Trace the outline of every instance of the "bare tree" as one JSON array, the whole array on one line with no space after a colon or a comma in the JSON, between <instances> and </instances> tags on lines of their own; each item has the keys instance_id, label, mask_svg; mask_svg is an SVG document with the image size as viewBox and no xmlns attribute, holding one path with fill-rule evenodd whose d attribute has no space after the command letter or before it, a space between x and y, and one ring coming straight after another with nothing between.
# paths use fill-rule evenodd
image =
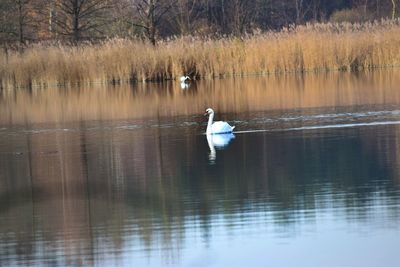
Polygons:
<instances>
[{"instance_id":1,"label":"bare tree","mask_svg":"<svg viewBox=\"0 0 400 267\"><path fill-rule=\"evenodd\" d=\"M256 20L259 13L258 7L261 0L249 1L251 0L220 0L216 1L205 0L201 1L206 14L206 18L209 23L209 27L215 27L219 31L223 33L228 33L238 35L242 34L253 25Z\"/></svg>"},{"instance_id":2,"label":"bare tree","mask_svg":"<svg viewBox=\"0 0 400 267\"><path fill-rule=\"evenodd\" d=\"M15 3L17 11L18 21L18 26L17 30L18 34L18 39L21 45L25 43L25 33L24 31L26 26L27 26L29 18L28 17L28 10L27 6L30 2L30 0L16 0Z\"/></svg>"},{"instance_id":3,"label":"bare tree","mask_svg":"<svg viewBox=\"0 0 400 267\"><path fill-rule=\"evenodd\" d=\"M311 8L311 3L307 3L307 1L301 0L294 0L296 13L296 20L295 18L296 24L301 24L304 20L304 18L306 14Z\"/></svg>"},{"instance_id":4,"label":"bare tree","mask_svg":"<svg viewBox=\"0 0 400 267\"><path fill-rule=\"evenodd\" d=\"M32 29L34 25L34 14L35 8L33 0L4 0L0 2L0 22L0 32L3 36L3 39L13 40L17 40L22 46L26 41L29 37L32 38Z\"/></svg>"},{"instance_id":5,"label":"bare tree","mask_svg":"<svg viewBox=\"0 0 400 267\"><path fill-rule=\"evenodd\" d=\"M360 21L385 17L389 17L393 19L398 16L399 0L241 0L0 0L0 43L16 42L23 44L30 40L43 40L64 37L76 42L83 39L90 39L114 36L127 37L141 35L155 45L158 39L178 34L206 34L225 33L239 35L256 28L263 30L278 29L293 23L299 24L311 21L323 21L329 19L332 15L350 9L356 16L353 21Z\"/></svg>"},{"instance_id":6,"label":"bare tree","mask_svg":"<svg viewBox=\"0 0 400 267\"><path fill-rule=\"evenodd\" d=\"M245 26L246 21L249 15L247 11L248 7L246 7L246 3L245 1L237 0L232 0L229 5L227 9L227 11L223 5L222 8L223 14L227 13L230 27L230 31L234 33L235 35L239 35L244 32Z\"/></svg>"},{"instance_id":7,"label":"bare tree","mask_svg":"<svg viewBox=\"0 0 400 267\"><path fill-rule=\"evenodd\" d=\"M154 45L156 45L156 40L160 24L168 13L176 4L178 0L172 0L168 1L164 0L130 0L134 13L132 17L132 24L143 29L146 37Z\"/></svg>"},{"instance_id":8,"label":"bare tree","mask_svg":"<svg viewBox=\"0 0 400 267\"><path fill-rule=\"evenodd\" d=\"M77 42L83 38L88 37L93 37L102 33L101 28L106 25L110 18L107 17L107 12L112 8L112 4L110 0L59 0L55 2L57 13L57 17L50 21L57 25L57 31L61 34L70 37L75 42Z\"/></svg>"},{"instance_id":9,"label":"bare tree","mask_svg":"<svg viewBox=\"0 0 400 267\"><path fill-rule=\"evenodd\" d=\"M11 0L3 0L5 1L0 1L0 37L2 42L5 43L9 38L12 33L12 24L10 21L10 14L11 6L10 4Z\"/></svg>"},{"instance_id":10,"label":"bare tree","mask_svg":"<svg viewBox=\"0 0 400 267\"><path fill-rule=\"evenodd\" d=\"M201 21L201 17L202 13L200 10L199 5L199 0L178 0L177 3L177 8L176 20L179 32L182 34L187 34L193 32L196 24L197 24Z\"/></svg>"}]
</instances>

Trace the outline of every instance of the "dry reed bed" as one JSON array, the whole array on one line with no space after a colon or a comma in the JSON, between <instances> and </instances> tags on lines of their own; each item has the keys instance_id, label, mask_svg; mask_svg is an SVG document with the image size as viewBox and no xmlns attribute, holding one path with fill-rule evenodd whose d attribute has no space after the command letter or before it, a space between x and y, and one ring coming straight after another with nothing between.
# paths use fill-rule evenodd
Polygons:
<instances>
[{"instance_id":1,"label":"dry reed bed","mask_svg":"<svg viewBox=\"0 0 400 267\"><path fill-rule=\"evenodd\" d=\"M400 66L400 20L385 20L379 22L359 24L316 24L287 28L281 31L250 35L241 39L235 38L207 39L184 37L160 42L156 47L138 40L113 39L99 44L82 44L78 46L66 46L58 45L48 46L36 44L28 48L22 53L0 51L0 83L3 88L7 88L43 85L100 83L173 79L183 74L188 74L207 79L208 78L238 75L281 73L292 72L315 72L335 70L350 70Z\"/></svg>"}]
</instances>

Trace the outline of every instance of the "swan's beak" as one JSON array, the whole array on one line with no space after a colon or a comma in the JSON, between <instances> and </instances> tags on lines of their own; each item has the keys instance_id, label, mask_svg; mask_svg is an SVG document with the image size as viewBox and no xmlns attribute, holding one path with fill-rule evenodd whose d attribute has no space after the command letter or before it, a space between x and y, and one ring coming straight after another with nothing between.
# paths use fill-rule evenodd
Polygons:
<instances>
[{"instance_id":1,"label":"swan's beak","mask_svg":"<svg viewBox=\"0 0 400 267\"><path fill-rule=\"evenodd\" d=\"M207 112L202 115L206 116L208 115L208 114Z\"/></svg>"}]
</instances>

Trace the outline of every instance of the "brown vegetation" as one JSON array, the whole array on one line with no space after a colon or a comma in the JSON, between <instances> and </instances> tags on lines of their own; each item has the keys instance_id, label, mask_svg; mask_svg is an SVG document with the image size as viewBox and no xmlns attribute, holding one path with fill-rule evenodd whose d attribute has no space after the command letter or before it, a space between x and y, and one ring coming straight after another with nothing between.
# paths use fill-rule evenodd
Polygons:
<instances>
[{"instance_id":1,"label":"brown vegetation","mask_svg":"<svg viewBox=\"0 0 400 267\"><path fill-rule=\"evenodd\" d=\"M71 46L35 44L23 51L0 51L0 81L2 88L9 88L33 86L83 84L94 83L119 83L131 81L142 81L174 79L182 74L186 74L207 79L217 77L296 72L316 72L336 70L353 70L400 66L400 20L386 20L381 22L357 24L342 23L338 24L316 24L287 28L279 32L270 32L248 36L241 39L235 38L203 39L191 37L183 37L160 42L156 47L146 42L136 40L114 39L98 44L82 44L78 46Z\"/></svg>"}]
</instances>

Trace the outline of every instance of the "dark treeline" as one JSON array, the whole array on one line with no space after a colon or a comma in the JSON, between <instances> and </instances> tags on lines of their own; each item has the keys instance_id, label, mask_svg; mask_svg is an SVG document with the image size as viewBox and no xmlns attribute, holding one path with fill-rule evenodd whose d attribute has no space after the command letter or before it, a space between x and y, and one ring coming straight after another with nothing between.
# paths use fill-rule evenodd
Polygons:
<instances>
[{"instance_id":1,"label":"dark treeline","mask_svg":"<svg viewBox=\"0 0 400 267\"><path fill-rule=\"evenodd\" d=\"M291 24L303 24L309 22L346 21L355 22L385 18L393 18L398 16L400 0L227 0L0 0L0 43L24 43L51 40L69 41L96 40L117 37L125 38L138 37L144 38L155 44L157 39L180 35L208 35L217 34L240 35L256 31L275 30Z\"/></svg>"}]
</instances>

